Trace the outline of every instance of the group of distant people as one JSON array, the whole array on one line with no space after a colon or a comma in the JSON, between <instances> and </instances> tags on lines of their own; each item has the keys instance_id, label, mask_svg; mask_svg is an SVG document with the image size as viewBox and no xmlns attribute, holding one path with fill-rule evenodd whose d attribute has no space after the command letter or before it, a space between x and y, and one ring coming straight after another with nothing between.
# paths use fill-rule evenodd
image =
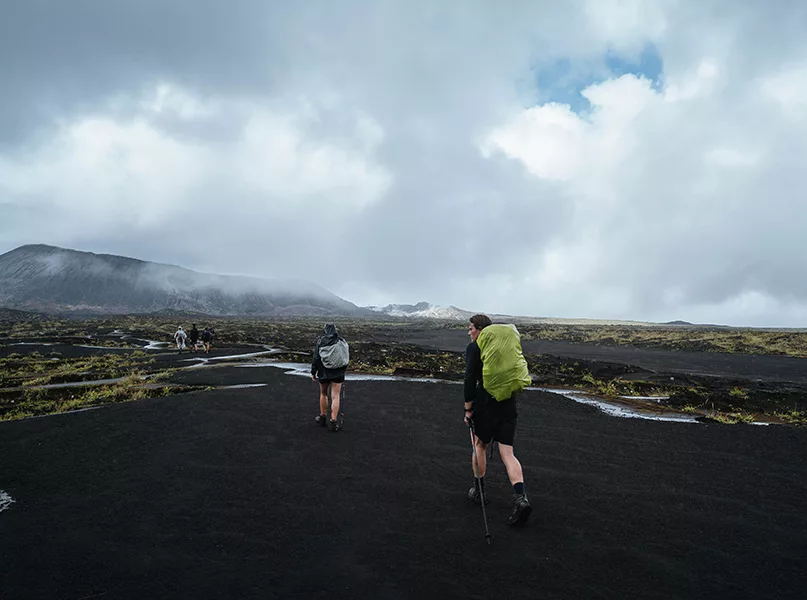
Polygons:
<instances>
[{"instance_id":1,"label":"group of distant people","mask_svg":"<svg viewBox=\"0 0 807 600\"><path fill-rule=\"evenodd\" d=\"M174 335L174 339L176 343L179 353L186 349L190 349L190 351L195 352L200 349L203 349L205 353L209 353L212 347L212 343L214 338L214 329L207 327L200 333L195 323L189 332L185 332L182 326L178 326L178 328ZM186 346L186 339L188 342Z\"/></svg>"},{"instance_id":2,"label":"group of distant people","mask_svg":"<svg viewBox=\"0 0 807 600\"><path fill-rule=\"evenodd\" d=\"M515 456L513 451L518 414L516 403L517 392L529 385L529 374L522 354L519 334L513 325L494 325L488 315L478 314L470 318L468 331L471 341L465 350L466 368L464 387L464 423L470 428L473 445L472 463L473 483L467 494L470 501L483 506L489 503L485 493L486 451L489 444L496 442L513 490L512 509L508 524L517 526L526 524L532 510L525 487L522 465ZM310 377L319 383L319 413L315 419L317 424L334 432L340 431L341 403L346 370L349 360L348 344L339 334L334 324L326 324L322 335L317 341L313 354ZM489 331L482 334L490 326Z\"/></svg>"}]
</instances>

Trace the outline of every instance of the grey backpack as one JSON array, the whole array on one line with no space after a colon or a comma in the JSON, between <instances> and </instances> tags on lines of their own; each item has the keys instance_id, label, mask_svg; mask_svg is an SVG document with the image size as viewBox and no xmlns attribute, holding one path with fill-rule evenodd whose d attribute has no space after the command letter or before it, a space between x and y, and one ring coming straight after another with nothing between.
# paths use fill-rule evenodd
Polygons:
<instances>
[{"instance_id":1,"label":"grey backpack","mask_svg":"<svg viewBox=\"0 0 807 600\"><path fill-rule=\"evenodd\" d=\"M349 362L349 347L347 342L343 338L338 338L334 344L329 346L321 346L319 349L319 355L324 367L328 369L340 369L346 367Z\"/></svg>"}]
</instances>

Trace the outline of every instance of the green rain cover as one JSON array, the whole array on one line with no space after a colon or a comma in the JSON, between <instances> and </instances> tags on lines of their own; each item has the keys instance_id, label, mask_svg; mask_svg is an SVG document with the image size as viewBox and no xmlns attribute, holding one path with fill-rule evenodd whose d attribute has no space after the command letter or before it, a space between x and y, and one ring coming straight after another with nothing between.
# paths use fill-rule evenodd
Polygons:
<instances>
[{"instance_id":1,"label":"green rain cover","mask_svg":"<svg viewBox=\"0 0 807 600\"><path fill-rule=\"evenodd\" d=\"M523 356L520 340L520 335L514 324L496 324L485 327L480 333L477 339L477 343L480 349L483 366L483 385L486 391L498 401L503 401L508 399L515 393L525 388L531 384L527 363Z\"/></svg>"}]
</instances>

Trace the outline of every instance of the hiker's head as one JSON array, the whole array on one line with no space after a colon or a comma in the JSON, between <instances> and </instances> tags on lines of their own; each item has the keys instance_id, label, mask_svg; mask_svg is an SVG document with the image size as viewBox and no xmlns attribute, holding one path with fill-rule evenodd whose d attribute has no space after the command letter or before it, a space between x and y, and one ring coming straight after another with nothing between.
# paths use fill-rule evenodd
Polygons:
<instances>
[{"instance_id":1,"label":"hiker's head","mask_svg":"<svg viewBox=\"0 0 807 600\"><path fill-rule=\"evenodd\" d=\"M468 331L472 341L476 341L479 334L485 327L492 324L491 318L484 314L477 314L469 319L469 326Z\"/></svg>"},{"instance_id":2,"label":"hiker's head","mask_svg":"<svg viewBox=\"0 0 807 600\"><path fill-rule=\"evenodd\" d=\"M331 323L326 323L323 330L324 331L324 335L328 336L337 334L337 330L335 325Z\"/></svg>"}]
</instances>

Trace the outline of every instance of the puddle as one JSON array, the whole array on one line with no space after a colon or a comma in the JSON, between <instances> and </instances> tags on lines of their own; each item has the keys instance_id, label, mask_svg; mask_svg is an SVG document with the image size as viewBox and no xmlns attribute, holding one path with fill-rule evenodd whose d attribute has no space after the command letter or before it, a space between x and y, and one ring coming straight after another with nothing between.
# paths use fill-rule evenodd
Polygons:
<instances>
[{"instance_id":1,"label":"puddle","mask_svg":"<svg viewBox=\"0 0 807 600\"><path fill-rule=\"evenodd\" d=\"M662 415L653 414L607 402L576 390L561 389L538 387L528 387L527 390L547 392L561 395L576 402L594 406L609 416L624 418L634 418L658 421L664 421L698 423L694 416L686 415L681 415L673 413ZM427 378L414 378L388 375L356 374L346 373L346 381L399 381L461 385L463 381L457 381ZM270 367L285 369L288 375L310 377L310 365L301 363L281 362L266 362L244 365L236 365L243 368ZM651 399L657 401L661 397L649 397L645 400ZM627 397L634 400L639 398Z\"/></svg>"},{"instance_id":2,"label":"puddle","mask_svg":"<svg viewBox=\"0 0 807 600\"><path fill-rule=\"evenodd\" d=\"M148 343L141 349L148 350L164 349L169 347L169 342L152 340L143 340Z\"/></svg>"},{"instance_id":3,"label":"puddle","mask_svg":"<svg viewBox=\"0 0 807 600\"><path fill-rule=\"evenodd\" d=\"M662 415L650 413L608 402L577 390L570 390L536 387L531 387L527 390L535 390L558 394L579 403L594 406L607 415L622 418L634 418L657 421L699 423L694 416L672 413ZM628 400L636 400L642 398L632 397L624 397ZM658 402L658 396L650 399Z\"/></svg>"},{"instance_id":4,"label":"puddle","mask_svg":"<svg viewBox=\"0 0 807 600\"><path fill-rule=\"evenodd\" d=\"M695 416L671 412L660 414L608 401L579 390L539 387L528 387L527 390L546 392L560 395L576 402L593 406L609 416L671 422L699 423ZM188 370L206 367L227 366L242 368L263 368L267 367L283 369L289 375L310 378L310 363L281 362L268 360L259 362L236 364L225 362L240 359L252 358L287 352L288 351L264 346L266 350L255 352L222 356L198 357L186 358L185 362L197 362L182 369ZM401 381L419 383L462 385L463 381L396 376L392 375L353 373L348 372L344 378L348 381ZM63 388L116 383L125 378L109 379L33 386L29 389L46 388ZM654 396L619 396L624 402L637 401L660 403L668 397ZM257 387L266 387L266 383L226 385L218 389L241 389ZM156 349L168 346L169 342L149 341L148 349ZM755 422L754 425L768 425L768 423ZM147 375L142 377L143 380L148 379Z\"/></svg>"},{"instance_id":5,"label":"puddle","mask_svg":"<svg viewBox=\"0 0 807 600\"><path fill-rule=\"evenodd\" d=\"M31 386L26 386L14 388L6 388L6 391L28 390L39 389L55 389L88 386L106 385L120 382L128 378L126 377L121 377L117 378L103 379L60 383ZM148 379L150 376L141 374L140 379L144 381Z\"/></svg>"},{"instance_id":6,"label":"puddle","mask_svg":"<svg viewBox=\"0 0 807 600\"><path fill-rule=\"evenodd\" d=\"M259 366L264 366L270 363L254 363L240 364L229 362L235 360L245 358L251 358L268 355L282 353L282 350L274 349L264 350L264 351L249 353L221 356L210 356L206 357L202 356L191 357L182 360L185 362L192 362L197 361L197 364L191 365L184 369L194 369L203 367L226 366L242 367ZM223 361L221 364L215 361Z\"/></svg>"},{"instance_id":7,"label":"puddle","mask_svg":"<svg viewBox=\"0 0 807 600\"><path fill-rule=\"evenodd\" d=\"M21 420L40 419L64 416L67 415L72 415L78 413L100 409L111 405L100 405L96 406L93 406L65 411L25 417Z\"/></svg>"},{"instance_id":8,"label":"puddle","mask_svg":"<svg viewBox=\"0 0 807 600\"><path fill-rule=\"evenodd\" d=\"M14 388L7 388L6 391L42 389L53 389L105 385L117 383L123 381L126 377L58 383ZM210 361L225 359L233 359L241 357L249 357L260 356L282 352L281 350L273 349L260 352L209 358L199 357L194 357L185 359L186 362L191 361L199 361L198 364L194 364L182 368L182 370L188 370L206 367L214 367L219 365ZM240 365L236 364L224 363L220 366L253 366L252 364ZM139 378L144 381L149 379L152 375L143 375ZM117 350L123 350L118 347ZM110 348L114 350L117 348Z\"/></svg>"},{"instance_id":9,"label":"puddle","mask_svg":"<svg viewBox=\"0 0 807 600\"><path fill-rule=\"evenodd\" d=\"M430 383L442 383L461 384L461 381L455 381L430 378L413 378L380 374L375 374L353 373L348 372L345 376L346 381L400 381ZM299 376L311 378L310 364L285 362L265 361L267 362L233 365L242 368L258 368L267 367L280 368L287 371L287 375Z\"/></svg>"},{"instance_id":10,"label":"puddle","mask_svg":"<svg viewBox=\"0 0 807 600\"><path fill-rule=\"evenodd\" d=\"M92 346L88 344L77 344L73 347L78 348L89 348L92 350L129 351L134 350L139 350L139 348L120 348L116 346Z\"/></svg>"},{"instance_id":11,"label":"puddle","mask_svg":"<svg viewBox=\"0 0 807 600\"><path fill-rule=\"evenodd\" d=\"M9 508L11 504L16 502L9 494L2 490L0 490L0 512Z\"/></svg>"},{"instance_id":12,"label":"puddle","mask_svg":"<svg viewBox=\"0 0 807 600\"><path fill-rule=\"evenodd\" d=\"M205 360L228 360L246 358L250 358L274 354L282 353L284 351L277 349L269 349L257 352L232 355L224 356L211 356Z\"/></svg>"},{"instance_id":13,"label":"puddle","mask_svg":"<svg viewBox=\"0 0 807 600\"><path fill-rule=\"evenodd\" d=\"M103 385L115 383L122 381L126 378L125 377L115 378L97 380L61 383L53 384L48 384L41 386L29 386L28 389L52 389L76 387L91 385Z\"/></svg>"},{"instance_id":14,"label":"puddle","mask_svg":"<svg viewBox=\"0 0 807 600\"><path fill-rule=\"evenodd\" d=\"M223 386L217 389L242 389L262 387L265 387L269 384L263 383L252 383L248 384L239 384L233 385Z\"/></svg>"}]
</instances>

